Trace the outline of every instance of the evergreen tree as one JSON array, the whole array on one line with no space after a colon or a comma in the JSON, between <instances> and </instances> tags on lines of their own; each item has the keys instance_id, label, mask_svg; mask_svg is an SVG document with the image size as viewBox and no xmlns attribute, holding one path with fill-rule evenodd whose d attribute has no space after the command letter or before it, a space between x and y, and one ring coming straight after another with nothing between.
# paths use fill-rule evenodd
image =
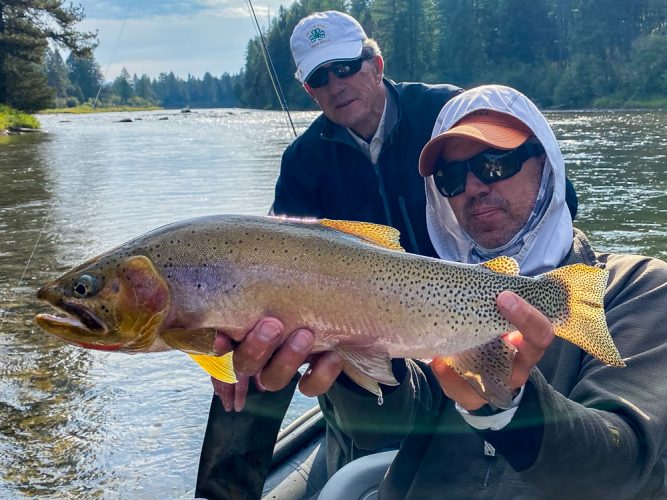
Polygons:
<instances>
[{"instance_id":1,"label":"evergreen tree","mask_svg":"<svg viewBox=\"0 0 667 500\"><path fill-rule=\"evenodd\" d=\"M76 97L82 102L95 98L104 80L101 70L93 55L89 54L78 56L74 53L71 53L66 62L68 69L68 74L72 87L70 94Z\"/></svg>"},{"instance_id":2,"label":"evergreen tree","mask_svg":"<svg viewBox=\"0 0 667 500\"><path fill-rule=\"evenodd\" d=\"M152 82L149 76L144 74L139 78L137 79L135 74L134 86L134 90L135 96L143 100L148 104L152 104L157 102L157 95L154 89L154 82Z\"/></svg>"},{"instance_id":3,"label":"evergreen tree","mask_svg":"<svg viewBox=\"0 0 667 500\"><path fill-rule=\"evenodd\" d=\"M130 76L129 73L125 67L123 67L120 74L115 79L112 86L112 89L114 93L119 99L122 104L127 104L134 94Z\"/></svg>"},{"instance_id":4,"label":"evergreen tree","mask_svg":"<svg viewBox=\"0 0 667 500\"><path fill-rule=\"evenodd\" d=\"M54 91L56 99L65 99L67 96L68 89L71 85L69 80L67 67L60 54L58 49L53 50L47 48L45 60L45 69L47 77L47 83Z\"/></svg>"},{"instance_id":5,"label":"evergreen tree","mask_svg":"<svg viewBox=\"0 0 667 500\"><path fill-rule=\"evenodd\" d=\"M371 10L374 21L374 35L382 50L386 64L386 73L395 80L414 81L421 79L426 70L427 60L424 50L433 41L426 23L426 0L374 0L371 6Z\"/></svg>"},{"instance_id":6,"label":"evergreen tree","mask_svg":"<svg viewBox=\"0 0 667 500\"><path fill-rule=\"evenodd\" d=\"M19 99L19 96L28 96L31 92L37 95L45 95L48 91L45 78L36 78L36 71L30 64L42 66L46 49L50 41L59 46L65 47L77 54L89 54L96 43L96 33L81 33L75 30L75 24L83 19L83 9L72 5L66 6L63 0L1 0L0 5L0 103L12 105L26 110L28 105ZM25 73L16 68L26 69Z\"/></svg>"}]
</instances>

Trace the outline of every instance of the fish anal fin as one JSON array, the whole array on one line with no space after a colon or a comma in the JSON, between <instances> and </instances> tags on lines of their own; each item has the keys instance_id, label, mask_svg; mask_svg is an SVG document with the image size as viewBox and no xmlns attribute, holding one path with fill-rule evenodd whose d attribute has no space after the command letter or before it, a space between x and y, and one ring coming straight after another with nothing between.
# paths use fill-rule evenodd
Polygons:
<instances>
[{"instance_id":1,"label":"fish anal fin","mask_svg":"<svg viewBox=\"0 0 667 500\"><path fill-rule=\"evenodd\" d=\"M317 221L322 225L341 232L355 236L366 241L392 250L401 251L405 251L400 244L400 232L392 227L384 225L365 222L324 219Z\"/></svg>"},{"instance_id":2,"label":"fish anal fin","mask_svg":"<svg viewBox=\"0 0 667 500\"><path fill-rule=\"evenodd\" d=\"M382 393L378 383L393 386L399 385L393 374L390 358L386 351L374 349L371 347L345 346L339 345L334 350L340 354L346 361L344 372L360 386L381 397Z\"/></svg>"},{"instance_id":3,"label":"fish anal fin","mask_svg":"<svg viewBox=\"0 0 667 500\"><path fill-rule=\"evenodd\" d=\"M562 318L554 323L554 330L556 335L576 345L585 351L608 365L618 367L624 367L625 363L617 350L607 326L604 308L604 296L609 274L607 270L583 264L576 264L554 269L538 278L555 281L558 287L564 289L566 297L566 308Z\"/></svg>"},{"instance_id":4,"label":"fish anal fin","mask_svg":"<svg viewBox=\"0 0 667 500\"><path fill-rule=\"evenodd\" d=\"M492 271L500 274L515 275L519 275L520 269L518 262L514 258L505 256L500 256L480 264L479 265Z\"/></svg>"},{"instance_id":5,"label":"fish anal fin","mask_svg":"<svg viewBox=\"0 0 667 500\"><path fill-rule=\"evenodd\" d=\"M216 330L212 328L189 329L183 328L171 328L160 333L160 337L164 340L164 342L174 349L182 351L191 354L198 354L215 355L213 345L215 338Z\"/></svg>"},{"instance_id":6,"label":"fish anal fin","mask_svg":"<svg viewBox=\"0 0 667 500\"><path fill-rule=\"evenodd\" d=\"M347 362L342 371L353 381L358 385L380 398L383 396L381 387L377 382L367 375L358 370L357 368Z\"/></svg>"},{"instance_id":7,"label":"fish anal fin","mask_svg":"<svg viewBox=\"0 0 667 500\"><path fill-rule=\"evenodd\" d=\"M482 345L450 356L441 358L480 395L492 404L500 408L510 408L512 401L512 390L509 385L516 348L500 337Z\"/></svg>"},{"instance_id":8,"label":"fish anal fin","mask_svg":"<svg viewBox=\"0 0 667 500\"><path fill-rule=\"evenodd\" d=\"M222 356L217 356L190 354L189 355L204 371L216 379L223 382L230 383L236 383L237 381L233 366L232 351Z\"/></svg>"}]
</instances>

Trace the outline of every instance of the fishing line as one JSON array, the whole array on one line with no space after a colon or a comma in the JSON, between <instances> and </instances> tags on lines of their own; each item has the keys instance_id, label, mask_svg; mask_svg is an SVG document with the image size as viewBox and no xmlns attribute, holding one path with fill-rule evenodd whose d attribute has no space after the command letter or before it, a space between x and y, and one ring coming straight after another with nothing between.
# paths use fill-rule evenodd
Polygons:
<instances>
[{"instance_id":1,"label":"fishing line","mask_svg":"<svg viewBox=\"0 0 667 500\"><path fill-rule=\"evenodd\" d=\"M126 12L116 41L113 48L105 74L108 75L112 61L113 61L118 44L123 32L126 22L128 18L132 0L128 0ZM92 108L95 109L99 96L104 85L104 81L102 81L98 89Z\"/></svg>"},{"instance_id":2,"label":"fishing line","mask_svg":"<svg viewBox=\"0 0 667 500\"><path fill-rule=\"evenodd\" d=\"M15 305L15 299L19 289L23 282L28 269L44 232L51 217L56 201L54 198L51 202L47 216L41 228L34 246L21 276L14 291L7 309L4 309L0 315L0 323L4 322L5 317L8 310Z\"/></svg>"},{"instance_id":3,"label":"fishing line","mask_svg":"<svg viewBox=\"0 0 667 500\"><path fill-rule=\"evenodd\" d=\"M295 137L298 135L295 128L288 105L281 86L263 34L256 16L251 0L246 0L247 5L254 23L253 23L259 35L262 48L262 52L270 79L283 111L285 112Z\"/></svg>"}]
</instances>

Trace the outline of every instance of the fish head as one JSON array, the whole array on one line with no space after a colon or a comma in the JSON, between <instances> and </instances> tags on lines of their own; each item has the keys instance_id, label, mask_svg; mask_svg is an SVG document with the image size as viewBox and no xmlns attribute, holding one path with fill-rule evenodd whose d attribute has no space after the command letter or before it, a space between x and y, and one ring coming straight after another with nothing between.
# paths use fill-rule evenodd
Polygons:
<instances>
[{"instance_id":1,"label":"fish head","mask_svg":"<svg viewBox=\"0 0 667 500\"><path fill-rule=\"evenodd\" d=\"M63 317L50 314L38 314L35 319L38 325L47 332L69 343L85 348L100 350L132 352L145 351L152 345L170 308L170 289L149 258L143 255L121 256L106 255L88 261L53 281L42 286L37 293L38 298L47 302L67 315Z\"/></svg>"}]
</instances>

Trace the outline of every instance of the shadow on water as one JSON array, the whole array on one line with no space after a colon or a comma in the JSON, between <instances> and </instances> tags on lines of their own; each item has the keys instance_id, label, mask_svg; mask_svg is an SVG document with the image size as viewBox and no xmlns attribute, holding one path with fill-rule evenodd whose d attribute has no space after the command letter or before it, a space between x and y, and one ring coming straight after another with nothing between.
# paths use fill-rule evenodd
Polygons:
<instances>
[{"instance_id":1,"label":"shadow on water","mask_svg":"<svg viewBox=\"0 0 667 500\"><path fill-rule=\"evenodd\" d=\"M49 309L34 300L36 287L79 262L154 227L183 218L213 213L265 214L270 204L282 151L291 139L280 113L239 110L197 110L187 114L165 111L40 118L48 134L9 137L0 142L0 421L0 498L31 496L62 498L178 497L192 489L212 391L208 378L182 353L171 353L132 356L81 350L63 344L39 332L33 321L34 313ZM576 225L588 233L598 249L641 253L667 259L667 169L667 113L576 113L548 113L565 156L568 173L579 194L580 206ZM312 399L297 396L288 416L292 418L314 404ZM295 113L296 124L303 128L314 117L314 113ZM131 123L117 122L130 116Z\"/></svg>"}]
</instances>

